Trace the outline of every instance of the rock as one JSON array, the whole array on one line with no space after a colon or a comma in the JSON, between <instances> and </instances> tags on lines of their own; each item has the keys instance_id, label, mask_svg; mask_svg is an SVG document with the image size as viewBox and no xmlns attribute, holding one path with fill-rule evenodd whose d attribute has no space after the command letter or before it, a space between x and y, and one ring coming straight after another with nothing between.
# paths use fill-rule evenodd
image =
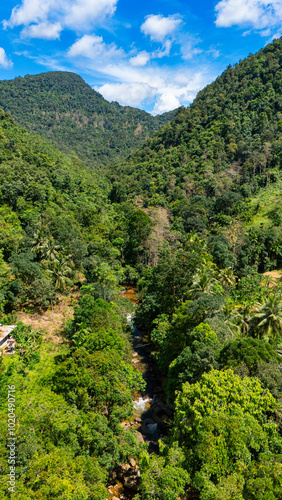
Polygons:
<instances>
[{"instance_id":1,"label":"rock","mask_svg":"<svg viewBox=\"0 0 282 500\"><path fill-rule=\"evenodd\" d=\"M157 430L157 429L158 424L156 423L152 423L154 424L149 424L147 427L149 435L150 434L154 434Z\"/></svg>"},{"instance_id":2,"label":"rock","mask_svg":"<svg viewBox=\"0 0 282 500\"><path fill-rule=\"evenodd\" d=\"M128 464L122 464L120 467L122 472L126 472L130 469L130 465Z\"/></svg>"},{"instance_id":3,"label":"rock","mask_svg":"<svg viewBox=\"0 0 282 500\"><path fill-rule=\"evenodd\" d=\"M131 467L135 468L137 464L136 465L136 461L132 458L129 459L129 465L130 463Z\"/></svg>"},{"instance_id":4,"label":"rock","mask_svg":"<svg viewBox=\"0 0 282 500\"><path fill-rule=\"evenodd\" d=\"M153 424L156 422L151 418L147 418L144 420L144 424L147 426L151 424Z\"/></svg>"},{"instance_id":5,"label":"rock","mask_svg":"<svg viewBox=\"0 0 282 500\"><path fill-rule=\"evenodd\" d=\"M127 475L124 476L124 486L128 488L133 490L137 490L139 483L139 479L140 479L139 475L136 470L135 472L134 469L132 472L128 472Z\"/></svg>"},{"instance_id":6,"label":"rock","mask_svg":"<svg viewBox=\"0 0 282 500\"><path fill-rule=\"evenodd\" d=\"M136 431L137 442L138 441L140 443L144 443L144 438L142 434L138 431Z\"/></svg>"},{"instance_id":7,"label":"rock","mask_svg":"<svg viewBox=\"0 0 282 500\"><path fill-rule=\"evenodd\" d=\"M115 496L114 497L113 496L111 500L120 500L120 498Z\"/></svg>"}]
</instances>

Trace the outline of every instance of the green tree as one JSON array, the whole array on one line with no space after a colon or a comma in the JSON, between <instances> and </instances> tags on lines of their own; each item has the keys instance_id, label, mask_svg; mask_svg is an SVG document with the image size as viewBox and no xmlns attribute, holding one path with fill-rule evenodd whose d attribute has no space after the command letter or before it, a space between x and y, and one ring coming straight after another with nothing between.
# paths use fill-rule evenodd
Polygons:
<instances>
[{"instance_id":1,"label":"green tree","mask_svg":"<svg viewBox=\"0 0 282 500\"><path fill-rule=\"evenodd\" d=\"M129 241L127 251L128 257L130 262L135 263L140 263L144 254L144 247L145 243L149 236L151 232L152 226L152 222L150 217L142 210L137 210L139 211L134 212L130 218L128 224L128 231Z\"/></svg>"},{"instance_id":2,"label":"green tree","mask_svg":"<svg viewBox=\"0 0 282 500\"><path fill-rule=\"evenodd\" d=\"M153 454L143 453L140 464L141 474L141 486L140 484L141 494L137 498L144 500L176 500L185 493L185 486L187 486L190 481L189 475L183 467L185 459L184 455L180 448L179 449L175 443L172 447L163 446L160 441L160 456Z\"/></svg>"},{"instance_id":3,"label":"green tree","mask_svg":"<svg viewBox=\"0 0 282 500\"><path fill-rule=\"evenodd\" d=\"M254 317L256 321L255 332L261 337L282 337L282 299L280 294L269 294L265 301L256 305L256 309L254 313Z\"/></svg>"},{"instance_id":4,"label":"green tree","mask_svg":"<svg viewBox=\"0 0 282 500\"><path fill-rule=\"evenodd\" d=\"M175 424L173 435L185 452L187 469L191 475L193 484L200 492L200 500L228 500L232 498L244 499L243 491L248 481L248 473L254 464L258 464L264 453L268 453L274 464L272 471L280 467L280 453L282 449L282 441L277 431L278 425L273 418L279 407L277 403L269 391L264 389L258 380L246 377L242 379L230 370L222 371L213 370L203 375L200 381L192 385L186 382L183 386L176 399Z\"/></svg>"}]
</instances>

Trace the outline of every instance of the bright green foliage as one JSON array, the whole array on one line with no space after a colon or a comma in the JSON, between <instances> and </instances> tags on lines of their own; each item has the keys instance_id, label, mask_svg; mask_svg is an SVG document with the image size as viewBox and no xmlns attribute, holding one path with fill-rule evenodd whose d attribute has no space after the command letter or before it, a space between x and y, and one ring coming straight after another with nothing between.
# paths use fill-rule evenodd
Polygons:
<instances>
[{"instance_id":1,"label":"bright green foliage","mask_svg":"<svg viewBox=\"0 0 282 500\"><path fill-rule=\"evenodd\" d=\"M47 500L56 498L64 500L76 499L83 500L91 499L100 500L105 500L107 492L103 483L105 480L105 474L98 465L96 460L82 456L75 458L71 455L57 450L57 451L40 458L34 460L26 476L26 487L27 491L34 491L31 498L46 498Z\"/></svg>"},{"instance_id":2,"label":"bright green foliage","mask_svg":"<svg viewBox=\"0 0 282 500\"><path fill-rule=\"evenodd\" d=\"M186 458L186 465L192 476L194 486L200 491L200 500L211 500L237 498L242 500L249 497L244 495L244 489L252 488L248 477L252 477L251 470L255 470L254 477L259 473L259 463L267 452L273 465L271 475L281 467L280 463L282 448L282 441L277 431L277 423L271 418L278 409L278 405L268 390L264 390L258 380L246 377L242 380L229 369L221 372L216 370L202 376L201 381L192 385L185 383L177 396L176 405L174 435L185 452ZM273 492L272 486L278 487L279 493L282 493L277 480L265 490Z\"/></svg>"},{"instance_id":3,"label":"bright green foliage","mask_svg":"<svg viewBox=\"0 0 282 500\"><path fill-rule=\"evenodd\" d=\"M279 294L269 294L262 304L257 304L255 312L254 317L256 321L255 332L260 337L282 337L282 296Z\"/></svg>"},{"instance_id":4,"label":"bright green foliage","mask_svg":"<svg viewBox=\"0 0 282 500\"><path fill-rule=\"evenodd\" d=\"M259 461L252 463L250 467L248 468L246 484L244 490L244 498L248 500L276 500L282 497L282 468L281 459L277 462L277 458L269 453L261 454Z\"/></svg>"},{"instance_id":5,"label":"bright green foliage","mask_svg":"<svg viewBox=\"0 0 282 500\"><path fill-rule=\"evenodd\" d=\"M24 499L75 498L83 500L106 500L107 494L105 486L109 471L132 456L138 456L138 444L133 432L123 430L119 423L132 415L132 390L144 389L144 383L139 373L125 361L128 355L126 351L127 346L126 335L122 328L122 321L113 311L113 306L100 299L96 301L89 295L93 301L96 317L86 325L91 328L77 331L72 340L78 343L79 347L55 346L42 343L42 337L20 322L15 333L17 345L24 349L24 356L5 357L0 366L0 454L3 466L3 474L7 472L6 460L7 410L6 406L8 385L12 383L16 386L17 444L17 496ZM77 310L77 316L82 317L83 307L86 314L85 295L81 298L82 310ZM6 482L0 485L1 497L6 499L7 486ZM117 330L110 328L109 324L116 326Z\"/></svg>"},{"instance_id":6,"label":"bright green foliage","mask_svg":"<svg viewBox=\"0 0 282 500\"><path fill-rule=\"evenodd\" d=\"M176 425L178 435L187 437L190 440L194 441L194 426L201 422L202 417L213 415L216 412L225 412L229 414L239 415L248 413L255 417L261 423L263 423L265 415L276 412L278 408L274 398L268 391L264 391L260 382L256 379L246 377L242 380L239 376L235 375L231 369L223 371L214 370L207 374L203 374L201 381L192 385L185 383L176 400Z\"/></svg>"},{"instance_id":7,"label":"bright green foliage","mask_svg":"<svg viewBox=\"0 0 282 500\"><path fill-rule=\"evenodd\" d=\"M183 463L185 458L181 450L174 444L171 448L166 447L164 448L161 456L143 454L140 465L142 475L141 486L142 493L139 498L143 500L177 500L179 496L184 494L186 485L191 481L188 473L183 467Z\"/></svg>"},{"instance_id":8,"label":"bright green foliage","mask_svg":"<svg viewBox=\"0 0 282 500\"><path fill-rule=\"evenodd\" d=\"M100 298L96 300L89 291L92 291L92 287L81 287L82 295L79 301L79 305L75 307L73 328L76 332L78 329L89 328L98 331L101 327L108 328L115 328L120 329L121 325L118 317L115 312L113 305Z\"/></svg>"},{"instance_id":9,"label":"bright green foliage","mask_svg":"<svg viewBox=\"0 0 282 500\"><path fill-rule=\"evenodd\" d=\"M4 304L5 294L5 288L8 284L8 279L10 272L10 268L6 263L3 257L3 252L4 251L0 250L0 312L2 312Z\"/></svg>"},{"instance_id":10,"label":"bright green foliage","mask_svg":"<svg viewBox=\"0 0 282 500\"><path fill-rule=\"evenodd\" d=\"M124 363L116 351L106 349L90 354L84 346L79 349L74 350L68 355L58 359L58 367L53 378L53 387L56 392L63 394L65 398L69 403L74 404L80 409L87 411L95 409L102 412L110 418L118 418L120 421L131 416L132 410L132 405L131 390L138 389L141 384L140 378L131 366Z\"/></svg>"}]
</instances>

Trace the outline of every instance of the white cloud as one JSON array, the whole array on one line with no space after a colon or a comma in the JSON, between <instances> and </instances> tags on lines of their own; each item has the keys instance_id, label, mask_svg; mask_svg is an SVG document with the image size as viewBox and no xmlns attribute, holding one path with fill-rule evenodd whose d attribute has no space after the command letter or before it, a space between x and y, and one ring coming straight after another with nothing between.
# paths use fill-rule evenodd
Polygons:
<instances>
[{"instance_id":1,"label":"white cloud","mask_svg":"<svg viewBox=\"0 0 282 500\"><path fill-rule=\"evenodd\" d=\"M264 36L268 36L270 33L269 29L280 25L282 20L282 4L281 0L222 0L216 5L215 9L217 13L216 24L219 27L230 27L234 25L251 26L258 30L265 30L260 33Z\"/></svg>"},{"instance_id":2,"label":"white cloud","mask_svg":"<svg viewBox=\"0 0 282 500\"><path fill-rule=\"evenodd\" d=\"M140 106L144 101L149 99L153 99L156 93L156 89L147 84L138 82L133 82L131 83L124 83L106 84L101 87L95 87L95 90L99 91L107 100L112 101L118 101L121 105Z\"/></svg>"},{"instance_id":3,"label":"white cloud","mask_svg":"<svg viewBox=\"0 0 282 500\"><path fill-rule=\"evenodd\" d=\"M26 26L32 23L37 23L41 21L46 20L50 11L60 4L60 0L57 1L53 0L23 0L22 4L13 8L12 11L11 16L9 20L4 20L3 23L4 28L8 27L12 28L16 26L24 25Z\"/></svg>"},{"instance_id":4,"label":"white cloud","mask_svg":"<svg viewBox=\"0 0 282 500\"><path fill-rule=\"evenodd\" d=\"M5 52L5 51L1 46L0 48L0 67L7 69L11 68L13 65L12 61L9 60Z\"/></svg>"},{"instance_id":5,"label":"white cloud","mask_svg":"<svg viewBox=\"0 0 282 500\"><path fill-rule=\"evenodd\" d=\"M116 58L120 59L120 58L124 57L124 51L120 49L114 44L106 44L101 37L93 35L85 35L76 41L70 48L68 52L68 56L73 58L80 57L84 57L94 61L98 63L99 59L104 64L106 60L110 60Z\"/></svg>"},{"instance_id":6,"label":"white cloud","mask_svg":"<svg viewBox=\"0 0 282 500\"><path fill-rule=\"evenodd\" d=\"M180 105L179 99L172 94L166 92L158 97L152 114L156 115L159 114L178 108Z\"/></svg>"},{"instance_id":7,"label":"white cloud","mask_svg":"<svg viewBox=\"0 0 282 500\"><path fill-rule=\"evenodd\" d=\"M190 70L186 67L179 70L175 68L159 67L152 65L143 68L133 67L126 61L117 61L98 67L94 61L88 65L90 72L92 68L99 71L100 75L104 74L107 80L113 79L113 82L95 88L108 100L115 100L124 105L141 106L144 102L152 104L156 103L153 114L158 114L175 108L182 104L187 105L191 103L195 97L198 91L213 79L213 75L210 75L207 69L196 71Z\"/></svg>"},{"instance_id":8,"label":"white cloud","mask_svg":"<svg viewBox=\"0 0 282 500\"><path fill-rule=\"evenodd\" d=\"M107 15L111 15L115 12L117 0L77 0L72 3L66 11L65 24L70 27L75 29L78 27L85 27L90 26L95 21L100 18L103 18Z\"/></svg>"},{"instance_id":9,"label":"white cloud","mask_svg":"<svg viewBox=\"0 0 282 500\"><path fill-rule=\"evenodd\" d=\"M39 39L52 40L59 39L62 28L61 24L58 22L53 24L48 22L43 22L39 24L33 24L26 27L21 31L21 38L35 38Z\"/></svg>"},{"instance_id":10,"label":"white cloud","mask_svg":"<svg viewBox=\"0 0 282 500\"><path fill-rule=\"evenodd\" d=\"M172 16L165 17L161 15L149 15L144 22L141 27L141 31L146 35L150 36L151 40L156 41L162 42L168 36L173 34L178 27L182 22L180 18L174 15Z\"/></svg>"},{"instance_id":11,"label":"white cloud","mask_svg":"<svg viewBox=\"0 0 282 500\"><path fill-rule=\"evenodd\" d=\"M27 0L23 0L21 4L13 8L10 19L2 21L5 29L23 25L31 29L22 31L29 36L29 31L35 30L34 25L43 23L53 25L60 23L63 27L67 27L78 31L90 28L97 22L109 15L113 14L116 8L117 0ZM42 38L46 38L46 31L44 31Z\"/></svg>"},{"instance_id":12,"label":"white cloud","mask_svg":"<svg viewBox=\"0 0 282 500\"><path fill-rule=\"evenodd\" d=\"M130 58L130 62L132 65L133 66L144 66L148 63L150 59L150 55L148 52L144 51L141 52L135 56Z\"/></svg>"},{"instance_id":13,"label":"white cloud","mask_svg":"<svg viewBox=\"0 0 282 500\"><path fill-rule=\"evenodd\" d=\"M190 38L183 43L182 43L181 47L182 59L187 60L191 59L196 55L202 53L202 50L197 48L194 45L199 42L192 37L190 37Z\"/></svg>"}]
</instances>

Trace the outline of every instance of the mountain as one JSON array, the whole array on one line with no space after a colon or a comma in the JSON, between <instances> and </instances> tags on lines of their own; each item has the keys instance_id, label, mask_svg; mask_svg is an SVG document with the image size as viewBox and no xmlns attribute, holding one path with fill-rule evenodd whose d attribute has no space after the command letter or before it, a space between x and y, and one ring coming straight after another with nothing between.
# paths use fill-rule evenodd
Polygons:
<instances>
[{"instance_id":1,"label":"mountain","mask_svg":"<svg viewBox=\"0 0 282 500\"><path fill-rule=\"evenodd\" d=\"M218 198L224 193L238 193L244 198L257 192L258 188L267 186L276 179L282 164L282 40L279 39L234 66L229 66L226 71L211 84L201 91L188 109L180 108L174 118L151 137L141 149L131 155L130 159L122 164L118 171L114 171L112 178L116 183L113 189L113 197L117 200L125 195L141 195L146 204L157 204L168 205L180 200L190 200L197 196L204 196L208 199ZM122 175L122 186L119 179Z\"/></svg>"},{"instance_id":2,"label":"mountain","mask_svg":"<svg viewBox=\"0 0 282 500\"><path fill-rule=\"evenodd\" d=\"M0 107L11 114L22 126L51 140L56 147L66 152L75 154L90 166L102 166L125 158L134 150L141 146L153 132L157 130L173 116L175 112L170 112L154 117L143 111L128 106L124 107L115 102L110 103L83 81L81 77L73 73L58 71L16 78L13 80L0 82Z\"/></svg>"},{"instance_id":3,"label":"mountain","mask_svg":"<svg viewBox=\"0 0 282 500\"><path fill-rule=\"evenodd\" d=\"M175 118L127 160L105 171L110 172L112 184L99 171L85 167L80 159L56 150L49 141L20 127L10 115L0 109L0 323L18 325L14 332L17 351L6 356L0 349L0 453L2 472L9 481L0 481L0 498L8 500L15 489L15 446L17 450L17 490L24 499L65 498L105 500L115 494L124 499L219 499L265 500L282 498L281 427L282 377L281 365L282 303L281 270L282 264L281 160L282 156L281 41L277 41L234 67L230 67L214 83L202 91L189 109L181 109ZM79 102L85 102L85 93L72 95L73 79L84 87L79 78L59 73L69 90L55 92L54 80L48 95L45 82L42 92L43 112L31 92L9 102L18 108L26 106L28 118L58 113L58 144L66 136L71 141L71 125L81 119ZM150 392L158 394L140 419L133 416L133 402ZM17 310L41 319L42 330L34 330L16 319ZM134 307L121 293L126 285L138 289L138 303ZM129 325L132 314L140 329L132 352L133 325ZM138 370L141 359L142 371L153 372L148 389ZM94 137L86 133L82 147L94 147ZM71 320L59 306L67 300ZM65 324L61 328L56 322L56 309ZM45 330L46 322L52 327L52 335ZM70 120L65 129L62 118ZM47 92L51 109L45 102Z\"/></svg>"}]
</instances>

